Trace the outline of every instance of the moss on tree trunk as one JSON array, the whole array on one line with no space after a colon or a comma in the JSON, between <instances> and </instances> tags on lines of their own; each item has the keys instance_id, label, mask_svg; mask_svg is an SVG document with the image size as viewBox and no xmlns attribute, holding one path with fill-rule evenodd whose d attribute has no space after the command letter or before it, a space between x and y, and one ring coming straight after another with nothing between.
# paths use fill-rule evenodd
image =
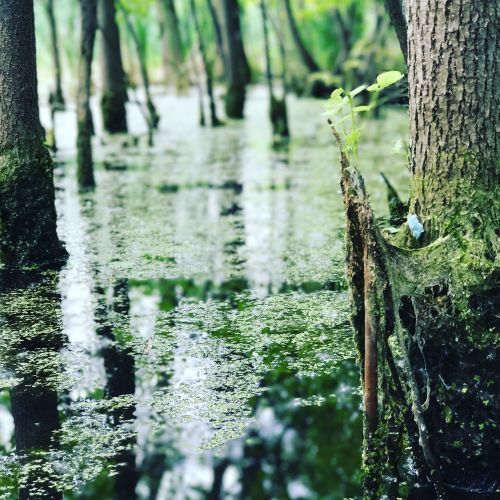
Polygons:
<instances>
[{"instance_id":1,"label":"moss on tree trunk","mask_svg":"<svg viewBox=\"0 0 500 500\"><path fill-rule=\"evenodd\" d=\"M408 28L412 189L409 211L422 221L426 231L417 240L405 224L396 236L384 235L377 226L355 165L342 152L342 182L347 218L348 275L351 285L354 323L362 362L365 398L365 497L370 498L403 493L389 489L389 484L409 484L415 498L494 498L499 488L497 465L500 437L497 423L499 382L497 357L499 285L498 246L498 189L494 172L498 167L498 73L496 61L500 43L498 30L499 10L495 3L460 0L427 2L409 1ZM411 456L417 473L405 472L405 443L413 444ZM376 425L368 401L375 401ZM404 429L405 437L399 444L394 437ZM375 388L366 383L367 376L375 377ZM375 333L375 348L365 341ZM368 358L375 355L377 360L375 367Z\"/></svg>"},{"instance_id":2,"label":"moss on tree trunk","mask_svg":"<svg viewBox=\"0 0 500 500\"><path fill-rule=\"evenodd\" d=\"M64 258L65 252L56 234L56 213L54 203L53 164L40 136L35 55L35 39L33 5L32 0L6 0L0 4L0 96L0 266L15 267L52 264Z\"/></svg>"}]
</instances>

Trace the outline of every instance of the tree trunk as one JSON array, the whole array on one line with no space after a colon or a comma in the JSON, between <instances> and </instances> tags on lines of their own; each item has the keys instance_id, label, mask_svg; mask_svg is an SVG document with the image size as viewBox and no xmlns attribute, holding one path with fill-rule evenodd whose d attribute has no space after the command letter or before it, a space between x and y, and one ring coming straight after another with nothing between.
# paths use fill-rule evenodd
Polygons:
<instances>
[{"instance_id":1,"label":"tree trunk","mask_svg":"<svg viewBox=\"0 0 500 500\"><path fill-rule=\"evenodd\" d=\"M228 74L228 69L227 56L224 47L221 25L220 23L218 14L213 2L213 0L207 0L207 3L212 21L213 26L216 39L218 53L223 65L224 74Z\"/></svg>"},{"instance_id":2,"label":"tree trunk","mask_svg":"<svg viewBox=\"0 0 500 500\"><path fill-rule=\"evenodd\" d=\"M148 122L148 128L150 131L157 128L159 123L160 119L153 102L150 91L150 84L149 75L146 58L145 48L140 40L129 14L122 4L119 4L124 15L128 31L135 47L139 63L139 66L146 99L146 109L147 111L146 118Z\"/></svg>"},{"instance_id":3,"label":"tree trunk","mask_svg":"<svg viewBox=\"0 0 500 500\"><path fill-rule=\"evenodd\" d=\"M212 69L208 59L205 46L202 35L201 29L196 10L196 6L194 0L190 0L190 7L194 25L198 41L199 51L202 59L206 80L207 92L209 99L209 104L212 128L223 124L217 116L215 99L213 89L213 84Z\"/></svg>"},{"instance_id":4,"label":"tree trunk","mask_svg":"<svg viewBox=\"0 0 500 500\"><path fill-rule=\"evenodd\" d=\"M364 462L366 495L369 499L389 493L385 484L398 483L404 458L403 445L390 447L392 428L404 422L409 443L420 443L411 450L418 474L405 479L413 484L413 498L494 498L500 486L497 467L500 439L497 421L499 410L499 383L496 344L498 337L499 268L497 263L498 191L494 169L498 167L498 129L499 123L497 54L500 47L499 10L495 2L468 0L425 2L410 0L408 23L408 61L409 69L412 185L409 222L394 236L383 236L376 225L359 175L348 157L341 138L335 133L342 148L342 182L347 218L348 275L350 280L354 323L363 364L365 403L365 447ZM391 346L393 333L397 336L401 359L394 361ZM420 233L415 216L423 222L424 234ZM404 414L411 408L414 422Z\"/></svg>"},{"instance_id":5,"label":"tree trunk","mask_svg":"<svg viewBox=\"0 0 500 500\"><path fill-rule=\"evenodd\" d=\"M56 213L54 203L53 165L40 133L36 65L33 0L1 0L0 5L0 196L0 266L14 267L54 262L64 257L65 252L56 234Z\"/></svg>"},{"instance_id":6,"label":"tree trunk","mask_svg":"<svg viewBox=\"0 0 500 500\"><path fill-rule=\"evenodd\" d=\"M127 133L126 103L128 99L126 79L122 60L119 31L116 20L115 0L98 0L98 20L101 37L101 62L102 86L101 109L104 129L111 133Z\"/></svg>"},{"instance_id":7,"label":"tree trunk","mask_svg":"<svg viewBox=\"0 0 500 500\"><path fill-rule=\"evenodd\" d=\"M79 0L81 12L81 39L79 69L79 83L77 105L77 124L78 128L77 143L77 175L80 188L91 188L95 186L93 167L92 146L91 142L92 136L92 131L90 125L92 121L90 106L92 64L97 23L97 0Z\"/></svg>"},{"instance_id":8,"label":"tree trunk","mask_svg":"<svg viewBox=\"0 0 500 500\"><path fill-rule=\"evenodd\" d=\"M227 58L227 76L228 86L226 94L225 108L227 117L237 119L243 118L246 92L246 86L249 82L251 77L248 63L244 49L242 35L240 19L240 7L237 0L222 0L224 19L224 35Z\"/></svg>"},{"instance_id":9,"label":"tree trunk","mask_svg":"<svg viewBox=\"0 0 500 500\"><path fill-rule=\"evenodd\" d=\"M284 0L286 12L291 34L295 45L298 51L302 61L306 68L311 72L319 72L320 68L310 53L307 49L303 41L299 31L297 25L292 9L291 4L291 0Z\"/></svg>"},{"instance_id":10,"label":"tree trunk","mask_svg":"<svg viewBox=\"0 0 500 500\"><path fill-rule=\"evenodd\" d=\"M160 12L162 19L162 23L164 27L162 34L162 41L168 64L168 70L173 73L175 86L178 93L185 93L189 86L189 82L184 53L184 49L181 36L179 23L174 0L160 0Z\"/></svg>"},{"instance_id":11,"label":"tree trunk","mask_svg":"<svg viewBox=\"0 0 500 500\"><path fill-rule=\"evenodd\" d=\"M389 14L392 23L395 29L396 33L404 58L406 65L408 62L408 55L407 28L407 24L405 16L403 12L402 0L384 0L385 2L386 9Z\"/></svg>"},{"instance_id":12,"label":"tree trunk","mask_svg":"<svg viewBox=\"0 0 500 500\"><path fill-rule=\"evenodd\" d=\"M269 114L273 132L273 137L279 139L289 138L289 133L286 100L286 92L283 99L278 99L274 94L272 68L269 42L268 19L267 9L265 0L261 0L260 3L264 38L264 42L266 66L266 77L269 95Z\"/></svg>"},{"instance_id":13,"label":"tree trunk","mask_svg":"<svg viewBox=\"0 0 500 500\"><path fill-rule=\"evenodd\" d=\"M51 108L55 110L65 110L65 103L62 90L61 77L61 68L59 46L56 19L54 9L54 0L46 0L45 4L50 33L50 39L52 54L54 69L54 90L51 92L50 99Z\"/></svg>"}]
</instances>

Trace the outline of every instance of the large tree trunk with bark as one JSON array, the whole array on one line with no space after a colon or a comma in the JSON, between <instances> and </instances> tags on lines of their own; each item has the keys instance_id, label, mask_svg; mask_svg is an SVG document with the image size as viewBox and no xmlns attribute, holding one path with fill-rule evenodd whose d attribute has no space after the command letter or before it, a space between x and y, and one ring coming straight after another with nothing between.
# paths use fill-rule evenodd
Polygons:
<instances>
[{"instance_id":1,"label":"large tree trunk with bark","mask_svg":"<svg viewBox=\"0 0 500 500\"><path fill-rule=\"evenodd\" d=\"M499 413L498 338L499 267L498 262L498 135L499 119L497 55L500 47L500 10L495 2L467 0L408 1L408 61L409 69L412 183L409 220L396 235L383 234L376 225L361 179L337 134L342 150L342 184L347 216L348 275L351 285L353 316L362 363L365 410L365 446L364 461L366 498L401 494L386 485L410 481L414 498L494 498L500 486L497 463L500 440L497 418ZM416 476L403 471L405 441L411 445ZM406 439L395 438L405 427Z\"/></svg>"},{"instance_id":2,"label":"large tree trunk with bark","mask_svg":"<svg viewBox=\"0 0 500 500\"><path fill-rule=\"evenodd\" d=\"M228 85L226 95L225 108L227 117L232 118L239 119L243 118L246 92L246 86L250 81L251 77L248 63L244 49L240 18L240 8L238 0L222 0L224 24L224 30L225 50L227 57L227 79Z\"/></svg>"},{"instance_id":3,"label":"large tree trunk with bark","mask_svg":"<svg viewBox=\"0 0 500 500\"><path fill-rule=\"evenodd\" d=\"M56 214L54 202L53 165L49 154L44 146L40 131L37 84L33 0L1 0L0 5L0 210L0 266L13 267L36 264L47 264L61 259L66 254L56 234Z\"/></svg>"},{"instance_id":4,"label":"large tree trunk with bark","mask_svg":"<svg viewBox=\"0 0 500 500\"><path fill-rule=\"evenodd\" d=\"M160 12L162 23L162 42L164 49L165 57L167 64L166 72L167 74L167 81L173 82L178 93L182 93L186 92L189 86L189 81L179 23L174 0L160 0Z\"/></svg>"},{"instance_id":5,"label":"large tree trunk with bark","mask_svg":"<svg viewBox=\"0 0 500 500\"><path fill-rule=\"evenodd\" d=\"M62 83L60 55L57 29L57 25L54 8L54 0L46 0L45 6L49 25L50 35L50 40L54 70L54 87L50 96L50 102L52 110L65 110L65 103L62 90Z\"/></svg>"},{"instance_id":6,"label":"large tree trunk with bark","mask_svg":"<svg viewBox=\"0 0 500 500\"><path fill-rule=\"evenodd\" d=\"M309 51L307 49L303 41L298 28L293 12L291 5L291 0L284 0L286 12L292 38L301 58L302 61L306 68L311 72L319 72L320 68Z\"/></svg>"},{"instance_id":7,"label":"large tree trunk with bark","mask_svg":"<svg viewBox=\"0 0 500 500\"><path fill-rule=\"evenodd\" d=\"M79 83L77 103L77 175L80 188L91 188L95 186L93 167L92 146L91 142L92 136L92 130L90 125L92 121L90 106L92 64L97 23L97 0L80 0L81 18L81 37L79 71Z\"/></svg>"},{"instance_id":8,"label":"large tree trunk with bark","mask_svg":"<svg viewBox=\"0 0 500 500\"><path fill-rule=\"evenodd\" d=\"M98 22L101 35L101 62L102 86L101 107L104 129L111 133L127 133L126 108L125 104L128 100L126 79L122 60L119 31L116 20L115 0L99 0L98 7Z\"/></svg>"}]
</instances>

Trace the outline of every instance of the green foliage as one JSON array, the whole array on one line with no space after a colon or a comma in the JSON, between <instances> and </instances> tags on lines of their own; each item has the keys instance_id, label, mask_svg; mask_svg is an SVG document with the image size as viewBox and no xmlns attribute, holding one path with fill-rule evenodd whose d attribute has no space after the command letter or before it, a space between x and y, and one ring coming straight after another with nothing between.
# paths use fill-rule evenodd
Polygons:
<instances>
[{"instance_id":1,"label":"green foliage","mask_svg":"<svg viewBox=\"0 0 500 500\"><path fill-rule=\"evenodd\" d=\"M378 99L378 94L383 90L389 87L402 79L404 75L398 71L389 71L381 73L377 77L376 82L369 86L363 85L357 87L351 91L340 88L333 91L325 107L324 116L328 117L330 123L341 136L344 142L346 154L351 155L357 160L361 130L358 126L356 117L360 113L366 113L372 111L381 103ZM374 93L375 97L372 101L370 105L355 105L354 98L366 91Z\"/></svg>"}]
</instances>

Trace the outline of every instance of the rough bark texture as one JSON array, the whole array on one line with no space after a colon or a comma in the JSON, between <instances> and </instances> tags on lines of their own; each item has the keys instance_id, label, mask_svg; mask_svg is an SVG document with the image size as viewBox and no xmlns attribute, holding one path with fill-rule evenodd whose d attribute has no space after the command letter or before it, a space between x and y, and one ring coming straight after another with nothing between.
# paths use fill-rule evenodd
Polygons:
<instances>
[{"instance_id":1,"label":"rough bark texture","mask_svg":"<svg viewBox=\"0 0 500 500\"><path fill-rule=\"evenodd\" d=\"M77 175L80 188L92 188L95 184L93 169L92 146L91 142L92 136L92 131L89 125L92 121L90 106L92 64L97 23L97 0L80 0L81 18L81 39L79 69L79 84L77 104L77 124L78 128L77 143Z\"/></svg>"},{"instance_id":2,"label":"rough bark texture","mask_svg":"<svg viewBox=\"0 0 500 500\"><path fill-rule=\"evenodd\" d=\"M388 12L396 33L406 64L407 63L408 55L407 26L406 18L403 11L402 0L385 0L385 5Z\"/></svg>"},{"instance_id":3,"label":"rough bark texture","mask_svg":"<svg viewBox=\"0 0 500 500\"><path fill-rule=\"evenodd\" d=\"M125 104L128 100L125 74L122 60L119 31L116 20L115 0L98 0L98 22L101 35L101 62L102 88L101 107L104 129L111 133L127 133L126 108Z\"/></svg>"},{"instance_id":4,"label":"rough bark texture","mask_svg":"<svg viewBox=\"0 0 500 500\"><path fill-rule=\"evenodd\" d=\"M40 136L35 53L35 42L33 0L3 0L0 4L0 208L0 266L16 267L55 262L64 257L65 253L56 233L56 213L54 203L53 164Z\"/></svg>"},{"instance_id":5,"label":"rough bark texture","mask_svg":"<svg viewBox=\"0 0 500 500\"><path fill-rule=\"evenodd\" d=\"M296 47L303 62L307 69L311 72L319 72L320 68L310 53L307 49L303 41L298 28L292 9L291 4L291 0L284 0L288 21L293 40Z\"/></svg>"},{"instance_id":6,"label":"rough bark texture","mask_svg":"<svg viewBox=\"0 0 500 500\"><path fill-rule=\"evenodd\" d=\"M410 212L416 213L425 223L425 235L416 238L405 224L396 236L383 236L375 225L356 166L351 164L341 138L336 134L342 150L342 182L347 218L348 275L353 306L353 321L363 364L365 399L365 495L368 499L402 494L390 489L389 484L399 484L401 478L410 483L412 498L494 498L500 486L497 470L497 458L500 441L497 419L500 410L498 396L500 388L497 363L499 285L498 246L498 190L494 183L494 170L498 165L498 72L495 55L499 48L499 7L495 2L468 0L440 0L433 2L410 0L408 20L412 190ZM404 472L405 446L390 437L404 425L417 474ZM377 389L377 424L372 428L373 406L373 386ZM377 350L377 368L370 367L368 348ZM374 328L377 332L377 344L369 342ZM400 346L395 350L394 333ZM367 291L367 280L372 284Z\"/></svg>"},{"instance_id":7,"label":"rough bark texture","mask_svg":"<svg viewBox=\"0 0 500 500\"><path fill-rule=\"evenodd\" d=\"M250 72L246 56L244 50L240 19L240 7L237 0L222 0L224 19L224 26L225 30L224 34L227 58L227 73L228 86L226 94L225 108L227 117L237 119L243 118L246 93L246 86L250 79Z\"/></svg>"},{"instance_id":8,"label":"rough bark texture","mask_svg":"<svg viewBox=\"0 0 500 500\"><path fill-rule=\"evenodd\" d=\"M46 0L46 4L45 4L49 26L51 47L54 69L54 88L51 93L50 100L51 107L55 110L65 110L65 103L62 90L61 75L61 68L57 27L56 19L54 9L54 0Z\"/></svg>"},{"instance_id":9,"label":"rough bark texture","mask_svg":"<svg viewBox=\"0 0 500 500\"><path fill-rule=\"evenodd\" d=\"M164 46L165 59L167 59L167 81L174 83L176 88L179 93L185 92L189 86L189 82L184 54L184 50L180 31L180 27L174 0L160 0L160 12L162 20L162 42Z\"/></svg>"},{"instance_id":10,"label":"rough bark texture","mask_svg":"<svg viewBox=\"0 0 500 500\"><path fill-rule=\"evenodd\" d=\"M450 223L459 225L460 212L473 211L478 199L493 191L498 182L497 172L499 155L497 126L500 112L498 97L500 90L498 70L498 54L500 49L499 22L499 8L498 2L457 0L441 2L409 2L409 69L411 142L411 169L413 176L413 187L410 210L421 218L427 231L426 242L450 229ZM481 216L485 225L493 223L491 211L487 210Z\"/></svg>"}]
</instances>

